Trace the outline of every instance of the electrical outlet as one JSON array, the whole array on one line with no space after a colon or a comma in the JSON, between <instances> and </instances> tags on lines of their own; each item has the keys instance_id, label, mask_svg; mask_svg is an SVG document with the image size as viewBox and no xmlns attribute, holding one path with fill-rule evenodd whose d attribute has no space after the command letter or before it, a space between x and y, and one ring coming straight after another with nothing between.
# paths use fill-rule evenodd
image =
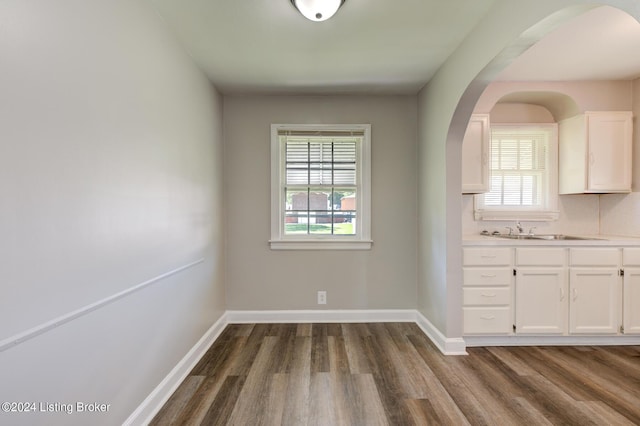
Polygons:
<instances>
[{"instance_id":1,"label":"electrical outlet","mask_svg":"<svg viewBox=\"0 0 640 426\"><path fill-rule=\"evenodd\" d=\"M318 291L317 294L317 304L326 304L327 302L327 292L325 291Z\"/></svg>"}]
</instances>

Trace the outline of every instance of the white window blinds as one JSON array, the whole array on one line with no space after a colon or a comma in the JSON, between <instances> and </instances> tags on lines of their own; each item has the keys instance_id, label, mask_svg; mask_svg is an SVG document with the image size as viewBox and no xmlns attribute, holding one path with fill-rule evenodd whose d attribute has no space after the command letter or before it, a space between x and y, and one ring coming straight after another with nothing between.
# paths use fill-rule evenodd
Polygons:
<instances>
[{"instance_id":1,"label":"white window blinds","mask_svg":"<svg viewBox=\"0 0 640 426\"><path fill-rule=\"evenodd\" d=\"M491 187L489 193L479 194L474 197L474 219L479 220L532 220L537 221L558 220L558 185L557 176L558 158L557 123L500 124L493 123L491 127L490 165Z\"/></svg>"},{"instance_id":2,"label":"white window blinds","mask_svg":"<svg viewBox=\"0 0 640 426\"><path fill-rule=\"evenodd\" d=\"M289 136L281 136L285 149L286 185L356 185L357 142L359 138L349 137L329 137L325 136L315 137Z\"/></svg>"},{"instance_id":3,"label":"white window blinds","mask_svg":"<svg viewBox=\"0 0 640 426\"><path fill-rule=\"evenodd\" d=\"M543 208L546 202L546 191L548 179L549 151L549 133L543 129L514 129L492 130L490 165L491 169L491 191L485 194L484 203L486 207L493 206Z\"/></svg>"}]
</instances>

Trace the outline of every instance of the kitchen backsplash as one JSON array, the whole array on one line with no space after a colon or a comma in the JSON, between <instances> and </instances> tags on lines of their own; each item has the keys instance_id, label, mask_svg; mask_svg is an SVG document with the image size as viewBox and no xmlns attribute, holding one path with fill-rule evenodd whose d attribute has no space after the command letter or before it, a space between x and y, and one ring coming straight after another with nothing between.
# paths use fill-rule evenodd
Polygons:
<instances>
[{"instance_id":1,"label":"kitchen backsplash","mask_svg":"<svg viewBox=\"0 0 640 426\"><path fill-rule=\"evenodd\" d=\"M599 221L600 213L600 195L559 195L560 218L556 221L543 222L533 221L520 221L526 232L532 227L536 227L534 233L557 233L591 235L601 233ZM462 227L463 235L478 234L483 230L507 232L506 226L514 227L515 221L475 221L473 216L473 195L463 195L462 206Z\"/></svg>"},{"instance_id":2,"label":"kitchen backsplash","mask_svg":"<svg viewBox=\"0 0 640 426\"><path fill-rule=\"evenodd\" d=\"M602 234L629 236L640 236L640 192L634 192L629 194L606 194L600 196L600 226Z\"/></svg>"},{"instance_id":3,"label":"kitchen backsplash","mask_svg":"<svg viewBox=\"0 0 640 426\"><path fill-rule=\"evenodd\" d=\"M593 195L589 194L569 195L563 195L559 196L560 218L556 221L545 222L523 221L521 223L526 232L535 225L534 233L559 233L585 235L601 234L606 235L640 236L640 191L628 194L613 194ZM483 230L507 232L506 226L514 227L515 221L475 221L473 215L473 195L462 195L462 227L463 235L478 234Z\"/></svg>"}]
</instances>

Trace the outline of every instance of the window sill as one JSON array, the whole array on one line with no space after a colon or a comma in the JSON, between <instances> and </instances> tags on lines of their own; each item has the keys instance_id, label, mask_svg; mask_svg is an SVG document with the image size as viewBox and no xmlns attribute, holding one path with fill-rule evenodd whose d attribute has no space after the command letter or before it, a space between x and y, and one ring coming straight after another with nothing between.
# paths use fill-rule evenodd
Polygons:
<instances>
[{"instance_id":1,"label":"window sill","mask_svg":"<svg viewBox=\"0 0 640 426\"><path fill-rule=\"evenodd\" d=\"M553 221L559 219L559 211L500 211L478 210L474 210L474 219L478 221L480 220L487 221L515 221L519 220L526 221Z\"/></svg>"},{"instance_id":2,"label":"window sill","mask_svg":"<svg viewBox=\"0 0 640 426\"><path fill-rule=\"evenodd\" d=\"M347 241L329 240L270 240L269 242L271 250L370 250L374 241L368 240L351 240Z\"/></svg>"}]
</instances>

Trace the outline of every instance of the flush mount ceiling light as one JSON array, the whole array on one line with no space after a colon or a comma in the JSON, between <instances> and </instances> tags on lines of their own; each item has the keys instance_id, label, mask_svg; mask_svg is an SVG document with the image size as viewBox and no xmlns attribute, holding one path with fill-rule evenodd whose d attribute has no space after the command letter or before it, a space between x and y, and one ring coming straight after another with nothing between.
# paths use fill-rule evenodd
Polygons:
<instances>
[{"instance_id":1,"label":"flush mount ceiling light","mask_svg":"<svg viewBox=\"0 0 640 426\"><path fill-rule=\"evenodd\" d=\"M291 3L308 19L314 21L324 21L332 17L342 5L345 0L291 0Z\"/></svg>"}]
</instances>

